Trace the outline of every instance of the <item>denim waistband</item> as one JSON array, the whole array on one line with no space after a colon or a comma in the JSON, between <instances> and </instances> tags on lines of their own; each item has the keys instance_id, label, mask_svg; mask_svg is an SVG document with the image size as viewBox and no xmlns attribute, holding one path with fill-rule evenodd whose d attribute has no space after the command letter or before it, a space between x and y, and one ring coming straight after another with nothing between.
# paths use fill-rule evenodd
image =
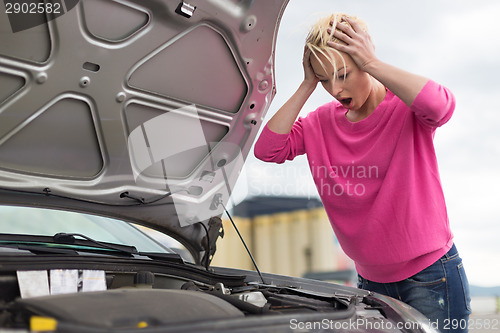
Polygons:
<instances>
[{"instance_id":1,"label":"denim waistband","mask_svg":"<svg viewBox=\"0 0 500 333\"><path fill-rule=\"evenodd\" d=\"M453 244L449 251L441 257L441 261L446 261L455 258L457 255L458 257L458 251L455 245L456 244Z\"/></svg>"}]
</instances>

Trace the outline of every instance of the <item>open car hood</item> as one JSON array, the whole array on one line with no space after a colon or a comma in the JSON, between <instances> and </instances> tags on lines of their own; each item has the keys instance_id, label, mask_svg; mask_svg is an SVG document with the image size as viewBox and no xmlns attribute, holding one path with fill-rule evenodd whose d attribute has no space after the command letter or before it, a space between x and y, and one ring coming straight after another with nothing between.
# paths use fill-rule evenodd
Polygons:
<instances>
[{"instance_id":1,"label":"open car hood","mask_svg":"<svg viewBox=\"0 0 500 333\"><path fill-rule=\"evenodd\" d=\"M215 250L215 242L220 232L220 217L275 92L274 77L274 49L279 22L288 0L191 0L187 2L176 0L66 0L41 10L52 14L25 13L23 7L0 12L0 203L7 204L46 207L89 212L136 222L173 235L191 249L198 261ZM207 233L207 228L211 247L207 252Z\"/></svg>"}]
</instances>

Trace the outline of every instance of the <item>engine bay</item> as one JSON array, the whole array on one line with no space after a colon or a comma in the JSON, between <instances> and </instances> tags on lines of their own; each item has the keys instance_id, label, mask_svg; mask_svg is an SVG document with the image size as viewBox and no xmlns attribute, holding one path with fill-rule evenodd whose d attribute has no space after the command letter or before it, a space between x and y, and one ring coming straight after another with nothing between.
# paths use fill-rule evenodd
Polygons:
<instances>
[{"instance_id":1,"label":"engine bay","mask_svg":"<svg viewBox=\"0 0 500 333\"><path fill-rule=\"evenodd\" d=\"M169 264L172 269L140 270L124 270L124 265L120 262L121 270L110 269L117 263L100 263L94 258L93 264L86 265L82 263L72 268L62 264L56 265L57 258L44 259L34 265L32 270L26 270L27 262L20 265L20 270L0 271L0 328L32 330L40 318L50 319L58 323L58 328L70 326L69 331L77 331L78 327L92 327L98 329L131 329L135 328L191 324L195 322L211 322L240 320L245 317L268 316L313 313L334 313L337 318L351 319L355 312L355 306L363 299L352 295L340 296L309 292L298 288L283 286L267 285L256 282L246 282L242 280L243 276L223 275L204 271L198 267L185 266L183 271L181 264ZM24 272L47 274L50 286L49 294L35 297L23 297L24 287L27 283L26 278L34 280L33 276ZM91 278L104 277L104 288L86 292L81 278L89 271L94 272ZM78 280L76 292L65 293L60 291L71 282L54 276L69 275L75 271ZM48 269L40 269L36 266L51 267Z\"/></svg>"},{"instance_id":2,"label":"engine bay","mask_svg":"<svg viewBox=\"0 0 500 333\"><path fill-rule=\"evenodd\" d=\"M240 318L253 315L280 314L299 312L347 312L350 300L332 297L313 295L291 288L265 286L245 283L240 286L226 287L222 281L212 285L198 281L184 279L150 271L127 272L105 271L106 290L98 291L54 294L45 296L22 298L18 271L0 275L0 295L2 307L0 318L0 327L19 328L28 328L32 317L49 317L59 321L75 323L87 326L114 328L132 328L141 325L164 325L186 323L196 320L211 320Z\"/></svg>"}]
</instances>

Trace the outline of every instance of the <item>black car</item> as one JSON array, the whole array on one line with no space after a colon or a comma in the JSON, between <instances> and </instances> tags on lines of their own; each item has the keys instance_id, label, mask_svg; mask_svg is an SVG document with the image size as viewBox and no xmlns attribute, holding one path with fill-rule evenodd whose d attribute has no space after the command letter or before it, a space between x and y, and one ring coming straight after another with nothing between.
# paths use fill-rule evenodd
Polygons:
<instances>
[{"instance_id":1,"label":"black car","mask_svg":"<svg viewBox=\"0 0 500 333\"><path fill-rule=\"evenodd\" d=\"M33 1L5 3L0 19L0 331L135 332L224 332L338 331L349 332L435 332L420 313L396 300L351 287L298 278L209 266L219 237L224 235L220 218L275 92L274 49L279 24L288 0L73 0ZM188 249L190 260L145 235L136 225L149 227L172 237Z\"/></svg>"}]
</instances>

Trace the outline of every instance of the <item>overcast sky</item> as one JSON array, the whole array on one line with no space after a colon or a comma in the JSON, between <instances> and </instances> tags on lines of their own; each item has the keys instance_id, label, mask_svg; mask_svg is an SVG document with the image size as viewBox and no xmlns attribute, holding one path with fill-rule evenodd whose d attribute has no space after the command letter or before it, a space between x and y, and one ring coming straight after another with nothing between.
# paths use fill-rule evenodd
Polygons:
<instances>
[{"instance_id":1,"label":"overcast sky","mask_svg":"<svg viewBox=\"0 0 500 333\"><path fill-rule=\"evenodd\" d=\"M303 78L301 63L304 38L310 25L319 17L334 11L341 11L358 16L367 23L379 59L405 69L428 77L450 88L458 101L454 115L450 121L436 132L435 143L450 220L456 243L465 265L470 283L485 286L500 285L500 158L500 109L498 101L500 89L500 37L500 1L496 0L376 0L290 0L281 23L276 50L276 76L277 94L267 114L266 122L296 89ZM263 195L318 196L304 156L282 165L265 163L255 159L252 151L245 167L245 177L240 177L238 188L245 187L248 196ZM330 101L331 97L319 87L300 113L304 115L319 106Z\"/></svg>"}]
</instances>

